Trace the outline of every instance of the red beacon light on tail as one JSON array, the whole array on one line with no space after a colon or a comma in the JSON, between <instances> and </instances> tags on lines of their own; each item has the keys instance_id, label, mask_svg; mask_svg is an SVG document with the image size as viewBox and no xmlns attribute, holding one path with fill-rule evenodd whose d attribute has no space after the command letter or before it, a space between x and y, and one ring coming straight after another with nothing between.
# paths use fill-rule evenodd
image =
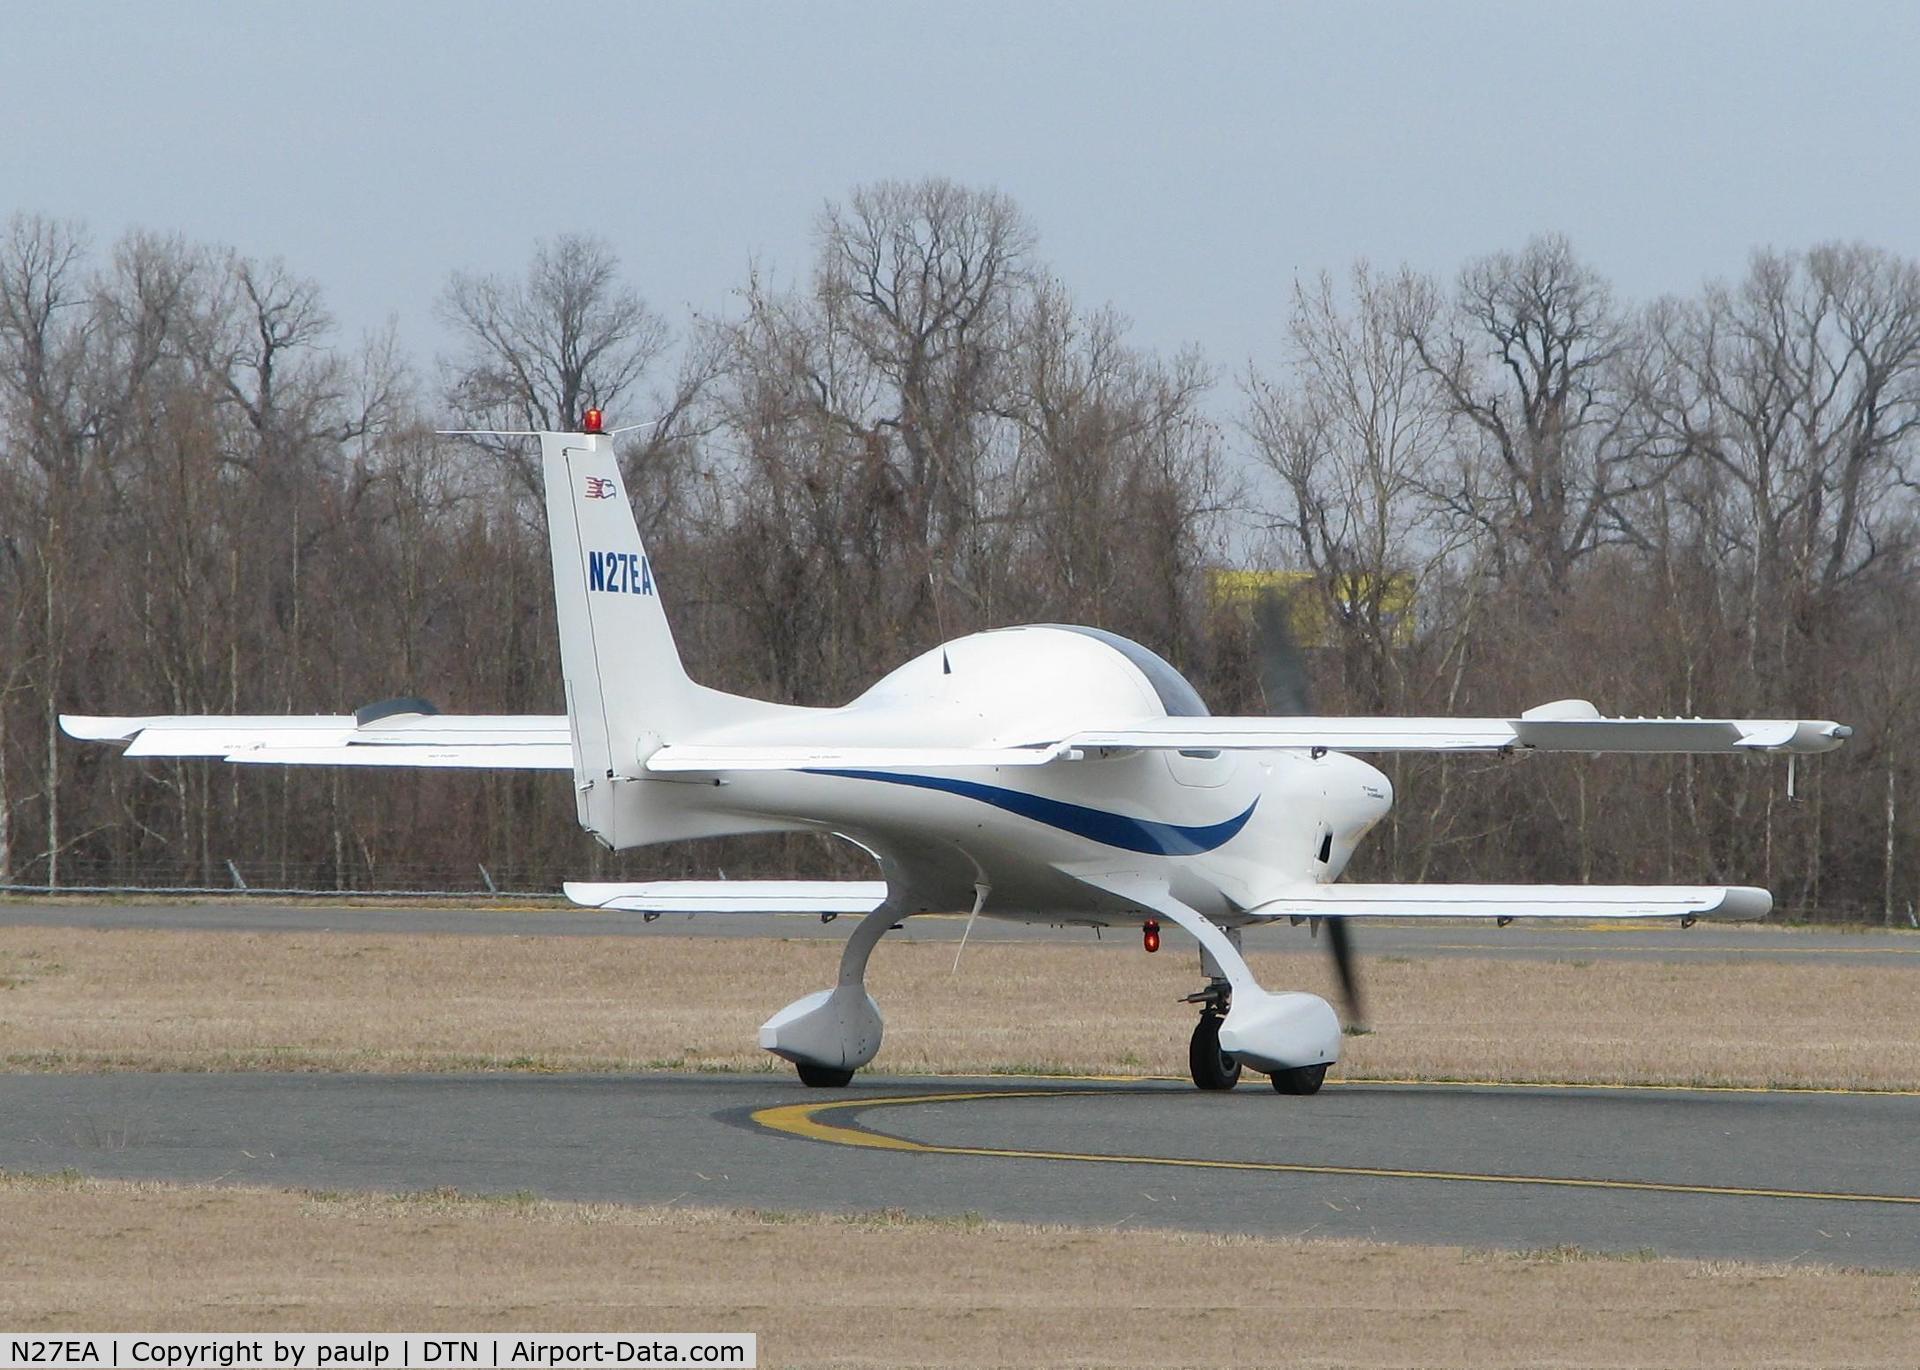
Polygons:
<instances>
[{"instance_id":1,"label":"red beacon light on tail","mask_svg":"<svg viewBox=\"0 0 1920 1370\"><path fill-rule=\"evenodd\" d=\"M601 409L596 407L585 410L581 420L581 428L583 433L591 435L602 434L604 417Z\"/></svg>"}]
</instances>

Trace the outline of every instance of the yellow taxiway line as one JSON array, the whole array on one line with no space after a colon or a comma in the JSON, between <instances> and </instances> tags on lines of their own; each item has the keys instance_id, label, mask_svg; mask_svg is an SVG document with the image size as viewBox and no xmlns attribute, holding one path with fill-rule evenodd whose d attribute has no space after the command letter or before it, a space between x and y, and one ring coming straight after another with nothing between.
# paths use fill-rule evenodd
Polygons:
<instances>
[{"instance_id":1,"label":"yellow taxiway line","mask_svg":"<svg viewBox=\"0 0 1920 1370\"><path fill-rule=\"evenodd\" d=\"M1794 1085L1747 1085L1700 1083L1639 1083L1579 1081L1521 1081L1451 1077L1447 1078L1346 1076L1328 1078L1327 1088L1376 1086L1454 1089L1531 1091L1572 1090L1587 1092L1649 1092L1753 1094L1791 1096L1828 1096L1874 1098L1920 1098L1920 1089ZM915 1072L923 1078L963 1080L1026 1080L1080 1083L1185 1083L1189 1077L1168 1075L1077 1074L1010 1071L941 1072Z\"/></svg>"},{"instance_id":2,"label":"yellow taxiway line","mask_svg":"<svg viewBox=\"0 0 1920 1370\"><path fill-rule=\"evenodd\" d=\"M921 1154L1289 1174L1420 1180L1728 1197L1794 1199L1920 1206L1920 1196L1581 1177L1296 1162L1227 1160L927 1143L823 1120L824 1114L880 1108L1017 1099L1073 1097L1084 1092L1071 1090L1015 1090L923 1094L844 1099L774 1106L754 1111L751 1121L768 1130L833 1145Z\"/></svg>"}]
</instances>

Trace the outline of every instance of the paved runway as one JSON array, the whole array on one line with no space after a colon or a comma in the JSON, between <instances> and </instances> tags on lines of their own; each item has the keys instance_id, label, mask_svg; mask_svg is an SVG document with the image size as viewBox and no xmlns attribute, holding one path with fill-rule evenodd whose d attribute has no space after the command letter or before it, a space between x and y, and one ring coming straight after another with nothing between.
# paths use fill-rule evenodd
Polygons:
<instances>
[{"instance_id":1,"label":"paved runway","mask_svg":"<svg viewBox=\"0 0 1920 1370\"><path fill-rule=\"evenodd\" d=\"M649 924L638 914L580 909L558 904L530 909L482 908L424 901L388 907L220 900L192 903L117 903L0 901L0 925L267 931L426 932L474 935L648 936L763 936L843 939L858 920L847 916L823 925L816 917L785 915L666 915ZM1839 962L1920 968L1920 931L1865 928L1795 928L1759 926L1577 924L1568 926L1523 921L1504 929L1482 924L1364 924L1353 935L1365 955L1459 955L1527 959L1717 959ZM982 920L973 933L974 941L1054 941L1137 949L1137 937L1110 931L1097 940L1091 929L1036 926ZM961 936L963 917L910 918L890 939L950 941ZM1284 924L1253 929L1247 941L1251 949L1305 949L1313 946L1308 929ZM1183 933L1167 928L1167 947L1191 949Z\"/></svg>"},{"instance_id":2,"label":"paved runway","mask_svg":"<svg viewBox=\"0 0 1920 1370\"><path fill-rule=\"evenodd\" d=\"M0 1076L0 1168L40 1172L72 1167L93 1175L400 1190L528 1191L565 1198L833 1211L887 1208L1041 1221L1541 1248L1569 1244L1591 1249L1920 1268L1920 1095L1334 1085L1312 1099L1279 1098L1261 1082L1218 1097L1169 1082L865 1078L849 1091L806 1091L787 1076L362 1076L190 1075Z\"/></svg>"}]
</instances>

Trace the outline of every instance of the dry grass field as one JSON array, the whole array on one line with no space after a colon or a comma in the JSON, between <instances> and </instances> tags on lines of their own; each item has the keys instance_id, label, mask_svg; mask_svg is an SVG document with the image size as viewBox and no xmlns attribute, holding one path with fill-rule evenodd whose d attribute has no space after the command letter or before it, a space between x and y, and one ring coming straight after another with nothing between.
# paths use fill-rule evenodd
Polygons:
<instances>
[{"instance_id":1,"label":"dry grass field","mask_svg":"<svg viewBox=\"0 0 1920 1370\"><path fill-rule=\"evenodd\" d=\"M839 947L831 943L658 936L602 939L50 929L0 927L0 1067L11 1070L185 1069L438 1070L767 1070L777 1065L754 1045L758 1023L789 1000L831 983ZM1533 1080L1920 1089L1920 968L1817 963L1368 958L1370 1035L1349 1038L1342 1072L1351 1077ZM1193 954L1053 944L974 944L954 976L950 944L883 944L870 983L888 1018L888 1038L874 1068L892 1072L1182 1073L1192 1010L1175 1001L1200 983ZM1309 951L1254 955L1265 983L1332 993L1326 958Z\"/></svg>"},{"instance_id":2,"label":"dry grass field","mask_svg":"<svg viewBox=\"0 0 1920 1370\"><path fill-rule=\"evenodd\" d=\"M0 1176L0 1324L20 1330L126 1328L266 1330L552 1330L755 1331L767 1366L1632 1366L1911 1366L1920 1352L1920 1278L1912 1274L1590 1256L1571 1250L1519 1253L1034 1227L877 1214L851 1218L590 1205L435 1194L389 1197Z\"/></svg>"}]
</instances>

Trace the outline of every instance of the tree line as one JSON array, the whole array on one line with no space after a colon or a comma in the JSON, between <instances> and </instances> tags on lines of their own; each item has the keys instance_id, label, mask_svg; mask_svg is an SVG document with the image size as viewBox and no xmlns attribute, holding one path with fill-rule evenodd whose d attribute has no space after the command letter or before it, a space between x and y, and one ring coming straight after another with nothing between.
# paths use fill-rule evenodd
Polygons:
<instances>
[{"instance_id":1,"label":"tree line","mask_svg":"<svg viewBox=\"0 0 1920 1370\"><path fill-rule=\"evenodd\" d=\"M1611 712L1833 717L1857 725L1849 747L1803 766L1790 802L1781 764L1731 758L1398 758L1386 763L1400 800L1354 872L1375 879L1762 883L1806 915L1907 919L1920 881L1906 728L1916 692L1913 457L1920 416L1920 266L1864 244L1756 251L1740 273L1684 297L1629 302L1557 235L1471 260L1452 279L1367 265L1295 282L1284 348L1239 367L1140 345L1120 312L1078 300L1046 265L1029 218L1003 193L935 180L864 185L820 212L809 270L785 285L751 272L723 309L675 323L649 305L602 240L556 236L515 272L450 274L438 302L451 353L428 364L404 355L391 334L342 340L318 286L285 264L146 232L96 250L81 225L21 214L0 238L0 883L232 882L231 858L251 883L373 889L444 871L545 888L570 875L854 870L828 843L798 836L604 854L577 833L564 781L546 776L300 771L121 758L60 736L57 713L336 713L389 695L423 694L448 712L561 712L535 446L433 430L567 428L591 405L630 425L620 457L684 656L696 678L726 689L809 704L840 704L907 655L969 630L1020 622L1083 622L1136 637L1185 671L1218 713L1299 708L1262 675L1259 604L1224 590L1220 569L1283 570L1317 712L1506 713L1571 695Z\"/></svg>"}]
</instances>

